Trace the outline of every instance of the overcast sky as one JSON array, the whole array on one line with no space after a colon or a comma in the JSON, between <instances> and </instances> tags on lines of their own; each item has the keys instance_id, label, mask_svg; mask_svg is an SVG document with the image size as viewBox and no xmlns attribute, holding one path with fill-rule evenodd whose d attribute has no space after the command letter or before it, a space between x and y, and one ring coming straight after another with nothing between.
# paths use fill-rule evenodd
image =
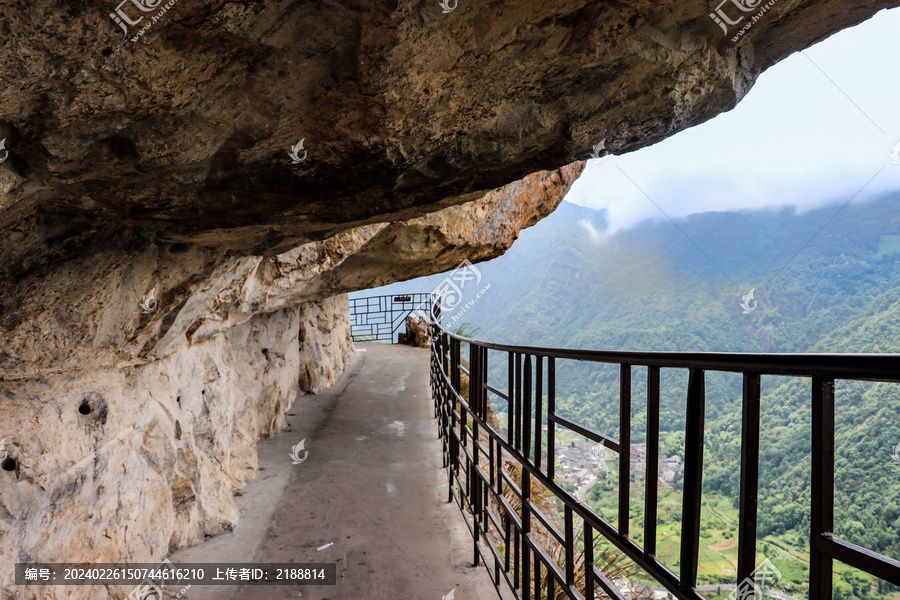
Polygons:
<instances>
[{"instance_id":1,"label":"overcast sky","mask_svg":"<svg viewBox=\"0 0 900 600\"><path fill-rule=\"evenodd\" d=\"M801 53L794 54L766 71L735 109L649 147L624 155L591 161L565 200L595 209L607 208L612 230L623 229L649 217L662 217L660 209L673 218L699 212L796 204L801 209L833 202L845 203L861 190L855 202L877 193L900 188L900 164L892 164L890 149L900 141L900 53L896 42L900 31L900 9L884 10L865 23L843 31Z\"/></svg>"}]
</instances>

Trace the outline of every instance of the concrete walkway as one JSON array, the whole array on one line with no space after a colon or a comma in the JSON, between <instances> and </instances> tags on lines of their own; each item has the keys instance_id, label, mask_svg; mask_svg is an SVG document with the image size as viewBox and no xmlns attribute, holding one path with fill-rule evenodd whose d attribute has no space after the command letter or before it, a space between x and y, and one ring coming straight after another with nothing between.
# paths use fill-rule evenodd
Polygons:
<instances>
[{"instance_id":1,"label":"concrete walkway","mask_svg":"<svg viewBox=\"0 0 900 600\"><path fill-rule=\"evenodd\" d=\"M455 589L455 600L494 600L498 596L484 567L472 565L473 544L456 504L447 502L447 477L443 468L428 380L428 351L407 346L362 345L341 380L322 394L299 397L288 417L289 428L272 439L260 443L260 474L237 498L243 517L237 529L170 557L173 562L337 563L337 586L194 586L183 596L188 600L272 600L301 598L305 600L440 600ZM292 446L305 438L308 459L294 466L289 456Z\"/></svg>"}]
</instances>

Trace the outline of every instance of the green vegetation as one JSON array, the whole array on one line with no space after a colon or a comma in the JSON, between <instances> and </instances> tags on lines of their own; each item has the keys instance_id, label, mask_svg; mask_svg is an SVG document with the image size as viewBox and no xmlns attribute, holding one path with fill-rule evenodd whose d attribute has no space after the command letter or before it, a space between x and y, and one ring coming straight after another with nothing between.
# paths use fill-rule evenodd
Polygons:
<instances>
[{"instance_id":1,"label":"green vegetation","mask_svg":"<svg viewBox=\"0 0 900 600\"><path fill-rule=\"evenodd\" d=\"M734 584L737 564L737 532L739 512L733 501L716 494L706 494L703 500L701 515L702 526L699 559L698 579L701 585ZM808 541L806 536L799 536L787 533L760 536L757 543L758 560L766 558L776 565L782 576L778 589L796 598L808 597ZM679 565L681 530L682 495L678 486L658 483L657 525L657 557L664 565L677 572ZM894 587L882 583L880 592L876 580L836 562L835 571L841 578L836 583L835 598L897 599L900 595ZM618 474L613 470L587 492L586 499L591 508L609 522L616 523L618 507ZM630 494L630 537L643 546L645 540L643 505L645 481L632 475ZM651 578L635 578L635 584L655 585ZM707 597L727 597L730 589L720 596L713 594Z\"/></svg>"},{"instance_id":2,"label":"green vegetation","mask_svg":"<svg viewBox=\"0 0 900 600\"><path fill-rule=\"evenodd\" d=\"M667 222L649 222L593 243L581 220L603 231L603 214L568 204L525 233L507 255L478 267L492 287L472 308L469 316L495 341L524 345L615 350L766 352L900 352L900 193L872 201L847 205L833 221L838 205L798 214L786 209L738 213L706 213L678 221L684 234ZM836 535L900 560L900 467L891 464L890 450L900 442L900 385L837 381L836 479ZM801 378L764 377L762 383L762 425L760 466L759 557L768 557L782 572L788 593L802 598L808 585L807 563L810 450L810 380ZM741 430L741 380L737 374L708 373L701 580L709 584L733 583ZM557 406L560 414L619 438L618 367L563 360L557 362ZM683 455L687 374L684 370L663 370L661 390L661 420L663 453ZM659 525L659 557L671 568L676 567L680 493L676 484L660 488ZM835 598L900 598L900 589L838 565ZM644 441L646 369L633 369L632 442ZM599 514L612 519L616 512L615 475L599 482L587 495ZM642 539L642 482L632 485L632 536ZM506 389L505 362L489 362L491 381ZM746 315L739 303L754 288L757 307Z\"/></svg>"},{"instance_id":3,"label":"green vegetation","mask_svg":"<svg viewBox=\"0 0 900 600\"><path fill-rule=\"evenodd\" d=\"M373 334L360 334L352 336L355 343L390 343L385 340L380 340L377 335Z\"/></svg>"}]
</instances>

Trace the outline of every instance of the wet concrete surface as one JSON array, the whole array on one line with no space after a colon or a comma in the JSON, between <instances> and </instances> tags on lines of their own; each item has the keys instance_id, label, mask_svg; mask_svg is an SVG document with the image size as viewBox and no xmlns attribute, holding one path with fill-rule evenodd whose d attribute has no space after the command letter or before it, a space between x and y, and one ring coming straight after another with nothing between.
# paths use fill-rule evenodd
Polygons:
<instances>
[{"instance_id":1,"label":"wet concrete surface","mask_svg":"<svg viewBox=\"0 0 900 600\"><path fill-rule=\"evenodd\" d=\"M272 439L260 442L260 476L241 492L242 521L236 529L171 557L172 562L336 563L337 585L195 586L183 595L188 599L278 600L283 599L324 600L441 600L453 591L455 600L494 600L498 597L484 566L473 566L473 544L456 503L448 503L448 485L429 387L428 350L405 346L371 344L359 346L349 368L336 384L318 395L299 396L288 418L289 427ZM291 448L304 439L308 457L296 466L290 457Z\"/></svg>"}]
</instances>

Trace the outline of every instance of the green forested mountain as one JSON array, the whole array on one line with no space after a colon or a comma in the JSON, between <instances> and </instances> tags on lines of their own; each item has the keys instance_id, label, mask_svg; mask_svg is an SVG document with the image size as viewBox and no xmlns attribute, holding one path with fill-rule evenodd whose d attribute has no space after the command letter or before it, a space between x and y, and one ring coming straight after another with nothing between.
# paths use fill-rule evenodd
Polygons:
<instances>
[{"instance_id":1,"label":"green forested mountain","mask_svg":"<svg viewBox=\"0 0 900 600\"><path fill-rule=\"evenodd\" d=\"M478 265L483 281L469 293L490 284L490 290L453 322L454 312L445 309L445 324L453 328L466 323L474 337L502 343L611 350L769 352L900 352L900 192L865 202L829 206L799 214L792 209L700 214L671 222L663 218L606 236L605 214L564 202L556 212L525 232L504 257ZM900 560L900 466L893 465L890 452L900 441L900 385L837 382L836 534ZM761 548L791 575L796 597L802 597L807 574L803 557L808 535L810 443L810 381L801 378L763 377L759 531ZM739 487L740 421L740 379L738 375L708 373L704 485L706 495L735 501ZM557 377L559 412L618 438L618 370L611 367L560 360ZM661 395L664 444L669 454L682 452L687 376L685 371L663 370ZM876 598L898 590L841 568L835 598ZM643 441L644 369L634 370L633 441ZM505 375L498 363L489 375L505 389ZM746 314L740 303L752 288L754 297ZM405 284L420 291L434 287L423 281ZM721 526L710 517L708 527Z\"/></svg>"},{"instance_id":2,"label":"green forested mountain","mask_svg":"<svg viewBox=\"0 0 900 600\"><path fill-rule=\"evenodd\" d=\"M516 344L620 350L770 352L900 352L900 237L900 198L900 194L845 207L829 206L799 215L790 209L732 213L704 213L674 223L660 219L607 237L602 213L568 204L523 235L505 256L478 267L491 288L460 320L479 326L478 336ZM900 391L896 385L838 382L836 534L900 559L900 467L893 465L889 453L900 441ZM763 382L760 537L772 536L800 549L808 542L810 382L803 379L768 377ZM740 379L735 375L709 374L705 493L736 499L739 487L740 418ZM614 368L576 364L560 365L560 407L573 417L614 436L618 431L617 374ZM679 451L685 416L686 372L668 371L663 378L663 424L672 451ZM877 597L867 580L846 572L837 593L846 597ZM635 441L642 441L644 411L637 400L633 419ZM739 303L752 288L757 306L747 315ZM644 397L642 369L635 372L635 399Z\"/></svg>"},{"instance_id":3,"label":"green forested mountain","mask_svg":"<svg viewBox=\"0 0 900 600\"><path fill-rule=\"evenodd\" d=\"M603 213L566 203L535 227L528 229L504 256L478 266L491 289L462 319L477 324L485 334L511 342L553 346L633 350L781 352L813 351L900 351L900 336L889 339L873 335L851 341L846 333L857 329L854 323L889 309L900 272L897 268L900 255L893 252L900 229L900 198L899 194L873 202L827 207L797 215L791 208L737 213L703 213L672 223L662 218L610 236L592 236L589 227L601 233L605 228ZM746 316L740 306L741 298L753 288L758 307Z\"/></svg>"}]
</instances>

